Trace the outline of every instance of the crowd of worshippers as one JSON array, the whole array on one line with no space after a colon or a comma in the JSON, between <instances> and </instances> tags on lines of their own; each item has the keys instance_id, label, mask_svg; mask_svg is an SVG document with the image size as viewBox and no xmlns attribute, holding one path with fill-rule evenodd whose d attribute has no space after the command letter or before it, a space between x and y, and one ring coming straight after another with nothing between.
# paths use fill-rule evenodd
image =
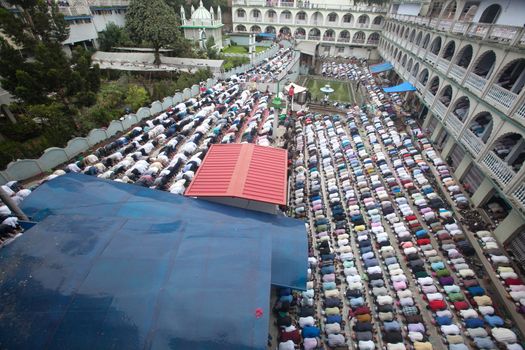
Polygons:
<instances>
[{"instance_id":1,"label":"crowd of worshippers","mask_svg":"<svg viewBox=\"0 0 525 350\"><path fill-rule=\"evenodd\" d=\"M126 134L103 146L76 162L70 164L46 178L48 180L66 172L77 172L112 180L140 185L181 194L190 183L211 145L217 143L249 142L268 146L271 142L274 113L273 107L268 107L268 95L257 91L241 90L239 84L233 81L225 81L205 90L198 98L191 98L171 108L153 119L142 122Z\"/></svg>"},{"instance_id":2,"label":"crowd of worshippers","mask_svg":"<svg viewBox=\"0 0 525 350\"><path fill-rule=\"evenodd\" d=\"M214 86L206 89L201 83L200 95L186 100L170 108L156 117L143 121L129 131L97 149L92 153L81 157L76 161L56 170L51 174L32 186L33 188L44 182L69 172L82 173L103 178L169 191L173 193L182 194L191 181L211 145L217 143L245 142L268 146L273 143L273 122L276 117L273 107L268 106L268 93L247 91L241 81L245 79L252 79L252 75L267 73L270 78L285 70L291 56L291 49L280 49L277 54L257 66L248 73L219 82ZM1 205L0 210L0 243L15 236L20 230L17 219L6 205ZM12 181L3 186L5 191L18 206L31 192L16 181Z\"/></svg>"},{"instance_id":3,"label":"crowd of worshippers","mask_svg":"<svg viewBox=\"0 0 525 350\"><path fill-rule=\"evenodd\" d=\"M359 73L361 64L357 60L355 63L349 62L324 61L321 66L321 73L323 77L338 79L343 80L359 80Z\"/></svg>"},{"instance_id":4,"label":"crowd of worshippers","mask_svg":"<svg viewBox=\"0 0 525 350\"><path fill-rule=\"evenodd\" d=\"M11 211L7 205L3 204L0 207L0 246L8 242L16 236L20 231L20 227L16 215ZM31 189L25 188L23 185L16 181L11 181L1 186L5 194L10 197L10 198L15 205L19 206L26 197L31 193Z\"/></svg>"},{"instance_id":5,"label":"crowd of worshippers","mask_svg":"<svg viewBox=\"0 0 525 350\"><path fill-rule=\"evenodd\" d=\"M231 77L232 80L242 83L254 82L269 83L277 82L277 78L285 71L289 71L290 65L294 62L292 60L294 52L291 48L282 48L273 56L266 59L262 63L243 73Z\"/></svg>"},{"instance_id":6,"label":"crowd of worshippers","mask_svg":"<svg viewBox=\"0 0 525 350\"><path fill-rule=\"evenodd\" d=\"M451 176L451 171L413 120L407 120L408 129L395 127L396 109L404 103L396 94L393 98L380 92L374 78L364 66L359 78L366 88L372 103L366 110L356 107L342 117L305 114L296 130L296 148L299 152L294 160L294 187L292 203L296 217L304 218L308 223L310 250L307 291L298 294L286 289L279 289L279 298L274 307L280 332L279 350L297 349L346 348L350 344L361 350L371 350L383 347L390 350L433 350L432 342L441 342L450 350L466 350L470 348L521 350L520 340L503 318L470 266L468 257L474 253L460 224L454 217L450 206L463 206L463 199ZM517 299L525 289L515 270L510 270L506 260L495 251L490 261L502 261L499 272L505 274L502 280ZM485 247L491 243L491 233L481 232L478 237ZM442 198L437 192L435 177L439 178L448 198ZM430 336L433 332L442 335L431 342ZM423 303L417 301L416 294L421 296Z\"/></svg>"}]
</instances>

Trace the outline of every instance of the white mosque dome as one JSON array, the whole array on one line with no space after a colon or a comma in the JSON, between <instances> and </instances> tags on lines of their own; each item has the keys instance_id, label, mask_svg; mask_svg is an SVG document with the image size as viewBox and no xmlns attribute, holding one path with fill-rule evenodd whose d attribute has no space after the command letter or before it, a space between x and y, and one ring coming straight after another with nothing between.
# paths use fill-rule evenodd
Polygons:
<instances>
[{"instance_id":1,"label":"white mosque dome","mask_svg":"<svg viewBox=\"0 0 525 350\"><path fill-rule=\"evenodd\" d=\"M197 20L201 21L203 20L207 20L211 21L212 20L212 16L209 10L207 10L203 5L201 0L200 5L194 12L191 16L191 20Z\"/></svg>"}]
</instances>

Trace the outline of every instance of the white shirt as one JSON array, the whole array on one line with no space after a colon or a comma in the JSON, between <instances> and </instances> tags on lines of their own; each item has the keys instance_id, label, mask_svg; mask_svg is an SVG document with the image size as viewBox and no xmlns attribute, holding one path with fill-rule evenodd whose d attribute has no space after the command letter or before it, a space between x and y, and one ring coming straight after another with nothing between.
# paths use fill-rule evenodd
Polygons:
<instances>
[{"instance_id":1,"label":"white shirt","mask_svg":"<svg viewBox=\"0 0 525 350\"><path fill-rule=\"evenodd\" d=\"M7 225L14 227L16 227L18 223L18 218L14 217L8 217L1 223Z\"/></svg>"}]
</instances>

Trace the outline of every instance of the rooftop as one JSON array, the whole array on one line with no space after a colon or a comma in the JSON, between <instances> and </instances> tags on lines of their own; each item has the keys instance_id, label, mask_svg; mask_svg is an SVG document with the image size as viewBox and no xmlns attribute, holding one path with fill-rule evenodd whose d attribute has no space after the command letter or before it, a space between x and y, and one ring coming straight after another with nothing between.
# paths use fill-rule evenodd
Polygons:
<instances>
[{"instance_id":1,"label":"rooftop","mask_svg":"<svg viewBox=\"0 0 525 350\"><path fill-rule=\"evenodd\" d=\"M185 196L202 197L231 197L282 205L286 205L287 189L287 155L286 150L249 144L230 144L226 145L213 145L204 159L192 182L186 191Z\"/></svg>"}]
</instances>

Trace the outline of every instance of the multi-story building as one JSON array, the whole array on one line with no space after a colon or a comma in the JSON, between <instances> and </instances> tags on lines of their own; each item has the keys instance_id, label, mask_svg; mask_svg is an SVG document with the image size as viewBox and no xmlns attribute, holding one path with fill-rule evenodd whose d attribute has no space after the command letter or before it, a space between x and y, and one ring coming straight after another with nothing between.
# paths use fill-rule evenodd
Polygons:
<instances>
[{"instance_id":1,"label":"multi-story building","mask_svg":"<svg viewBox=\"0 0 525 350\"><path fill-rule=\"evenodd\" d=\"M296 41L311 45L314 54L322 56L353 56L366 58L370 57L374 58L376 48L379 42L380 34L385 22L386 7L355 5L353 0L260 0L233 0L232 9L233 33L253 33L292 34Z\"/></svg>"},{"instance_id":2,"label":"multi-story building","mask_svg":"<svg viewBox=\"0 0 525 350\"><path fill-rule=\"evenodd\" d=\"M97 43L98 33L104 30L109 23L114 23L119 26L124 26L125 22L125 14L130 0L69 0L67 1L59 1L59 11L64 15L70 26L70 33L69 37L64 43L64 47L66 51L70 51L75 45L83 45L86 47L98 47Z\"/></svg>"},{"instance_id":3,"label":"multi-story building","mask_svg":"<svg viewBox=\"0 0 525 350\"><path fill-rule=\"evenodd\" d=\"M503 207L508 214L499 221L495 233L498 240L514 251L518 258L525 262L525 37L525 2L517 0L500 1L488 0L467 1L463 0L440 1L393 1L386 17L386 24L382 32L378 48L382 57L392 63L396 72L403 80L411 82L417 89L416 94L420 104L418 112L423 124L442 153L455 168L455 176L471 190L473 203L477 206L488 206L496 211Z\"/></svg>"}]
</instances>

